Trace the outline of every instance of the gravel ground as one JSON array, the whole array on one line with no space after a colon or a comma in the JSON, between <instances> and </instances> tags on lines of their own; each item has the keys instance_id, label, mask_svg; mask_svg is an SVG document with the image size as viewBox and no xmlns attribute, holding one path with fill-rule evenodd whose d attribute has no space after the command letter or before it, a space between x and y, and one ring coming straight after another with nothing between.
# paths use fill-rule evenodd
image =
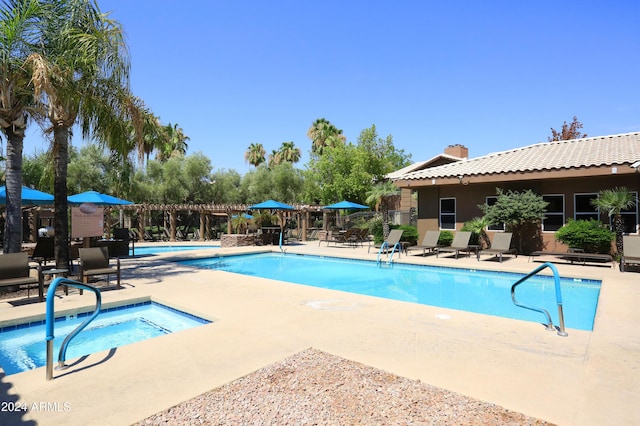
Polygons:
<instances>
[{"instance_id":1,"label":"gravel ground","mask_svg":"<svg viewBox=\"0 0 640 426\"><path fill-rule=\"evenodd\" d=\"M136 425L325 425L548 425L552 424L495 405L470 398L417 381L398 376L313 349L308 349L295 355L145 419Z\"/></svg>"}]
</instances>

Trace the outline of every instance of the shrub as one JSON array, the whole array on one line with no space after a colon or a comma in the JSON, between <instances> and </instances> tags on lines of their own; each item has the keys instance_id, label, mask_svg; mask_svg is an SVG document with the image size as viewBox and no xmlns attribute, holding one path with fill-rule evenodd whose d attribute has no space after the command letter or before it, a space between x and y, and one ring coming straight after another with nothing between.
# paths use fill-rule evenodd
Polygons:
<instances>
[{"instance_id":1,"label":"shrub","mask_svg":"<svg viewBox=\"0 0 640 426\"><path fill-rule=\"evenodd\" d=\"M558 230L555 235L555 239L573 249L581 249L588 253L601 253L608 254L611 250L611 244L615 236L615 234L603 225L600 221L591 220L575 220L569 219L568 223Z\"/></svg>"},{"instance_id":2,"label":"shrub","mask_svg":"<svg viewBox=\"0 0 640 426\"><path fill-rule=\"evenodd\" d=\"M401 225L393 229L399 229L404 230L402 235L401 240L409 243L409 245L416 245L418 240L418 232L416 227L411 225Z\"/></svg>"},{"instance_id":3,"label":"shrub","mask_svg":"<svg viewBox=\"0 0 640 426\"><path fill-rule=\"evenodd\" d=\"M438 245L443 246L450 246L452 243L454 236L453 232L446 230L442 231L441 230L440 236L438 241Z\"/></svg>"}]
</instances>

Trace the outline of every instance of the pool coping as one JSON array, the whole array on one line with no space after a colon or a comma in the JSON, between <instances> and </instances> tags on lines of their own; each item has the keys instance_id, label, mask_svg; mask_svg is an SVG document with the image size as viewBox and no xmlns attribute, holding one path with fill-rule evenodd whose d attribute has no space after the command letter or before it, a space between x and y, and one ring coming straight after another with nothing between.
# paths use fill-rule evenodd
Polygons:
<instances>
[{"instance_id":1,"label":"pool coping","mask_svg":"<svg viewBox=\"0 0 640 426\"><path fill-rule=\"evenodd\" d=\"M217 318L214 326L208 325L87 357L81 365L47 383L41 369L0 378L6 391L2 398L30 403L35 401L70 402L70 412L29 412L18 417L22 421L33 420L50 424L87 424L97 417L109 424L129 424L310 347L489 402L552 422L569 425L632 424L640 422L636 402L640 387L640 313L634 308L640 304L640 288L637 273L578 265L557 265L561 275L582 278L601 277L603 281L593 333L573 330L564 338L531 323L303 286L215 271L192 270L153 255L153 259L123 259L123 290L102 292L105 303L147 296L158 302ZM403 256L398 262L412 261L430 264L527 273L537 265L520 258L499 263L462 259ZM287 246L287 251L370 259L377 255L361 248L319 247L314 242ZM3 301L0 305L0 320L37 314L43 304L12 306ZM87 295L71 294L56 300L57 309L69 309L93 303ZM266 248L215 249L222 254L247 253ZM346 309L321 309L329 301ZM195 252L185 257L204 256Z\"/></svg>"}]
</instances>

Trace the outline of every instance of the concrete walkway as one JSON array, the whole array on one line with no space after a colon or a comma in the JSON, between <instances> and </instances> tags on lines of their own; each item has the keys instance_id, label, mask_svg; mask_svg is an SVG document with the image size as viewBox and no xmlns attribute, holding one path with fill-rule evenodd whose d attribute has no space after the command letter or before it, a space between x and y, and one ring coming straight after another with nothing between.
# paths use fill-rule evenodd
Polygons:
<instances>
[{"instance_id":1,"label":"concrete walkway","mask_svg":"<svg viewBox=\"0 0 640 426\"><path fill-rule=\"evenodd\" d=\"M212 324L91 355L66 370L54 372L55 380L45 381L45 367L23 373L0 377L0 401L28 407L27 413L0 412L0 424L44 424L49 425L130 424L310 347L440 387L562 425L640 425L640 304L640 274L634 272L621 273L617 268L557 264L562 276L603 280L594 332L568 329L569 337L561 337L538 324L298 285L218 271L198 270L167 261L176 253L122 260L124 289L103 292L103 305L120 304L133 299L150 299L212 319ZM472 258L404 256L397 262L404 262L519 272L529 272L540 264L522 256L500 263ZM286 246L287 253L315 254L375 260L376 253L365 248L334 247L312 242ZM24 322L24 318L45 316L43 303L15 306L5 300L0 305L0 324ZM56 312L77 310L94 304L92 294L63 296L60 290L55 302ZM188 258L275 249L269 246L231 249L211 249L180 252L179 256Z\"/></svg>"}]
</instances>

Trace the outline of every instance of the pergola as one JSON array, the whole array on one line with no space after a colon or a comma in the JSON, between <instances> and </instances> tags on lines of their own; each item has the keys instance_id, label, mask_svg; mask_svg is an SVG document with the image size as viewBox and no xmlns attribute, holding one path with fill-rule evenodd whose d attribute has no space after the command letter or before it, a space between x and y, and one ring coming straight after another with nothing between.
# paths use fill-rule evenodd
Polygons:
<instances>
[{"instance_id":1,"label":"pergola","mask_svg":"<svg viewBox=\"0 0 640 426\"><path fill-rule=\"evenodd\" d=\"M139 218L136 229L139 241L144 239L144 224L147 223L149 216L153 211L163 211L169 213L169 241L176 241L177 227L177 216L179 211L194 211L199 213L199 240L211 239L208 234L210 228L208 225L210 216L226 216L228 232L232 234L232 219L233 215L239 214L248 210L250 205L246 204L132 204L126 205L110 206L112 210L116 209L122 211L135 211ZM304 242L306 239L309 220L312 212L318 212L322 210L322 206L316 206L293 204L295 210L286 212L285 215L289 216L296 214L302 215L298 222L301 238Z\"/></svg>"}]
</instances>

